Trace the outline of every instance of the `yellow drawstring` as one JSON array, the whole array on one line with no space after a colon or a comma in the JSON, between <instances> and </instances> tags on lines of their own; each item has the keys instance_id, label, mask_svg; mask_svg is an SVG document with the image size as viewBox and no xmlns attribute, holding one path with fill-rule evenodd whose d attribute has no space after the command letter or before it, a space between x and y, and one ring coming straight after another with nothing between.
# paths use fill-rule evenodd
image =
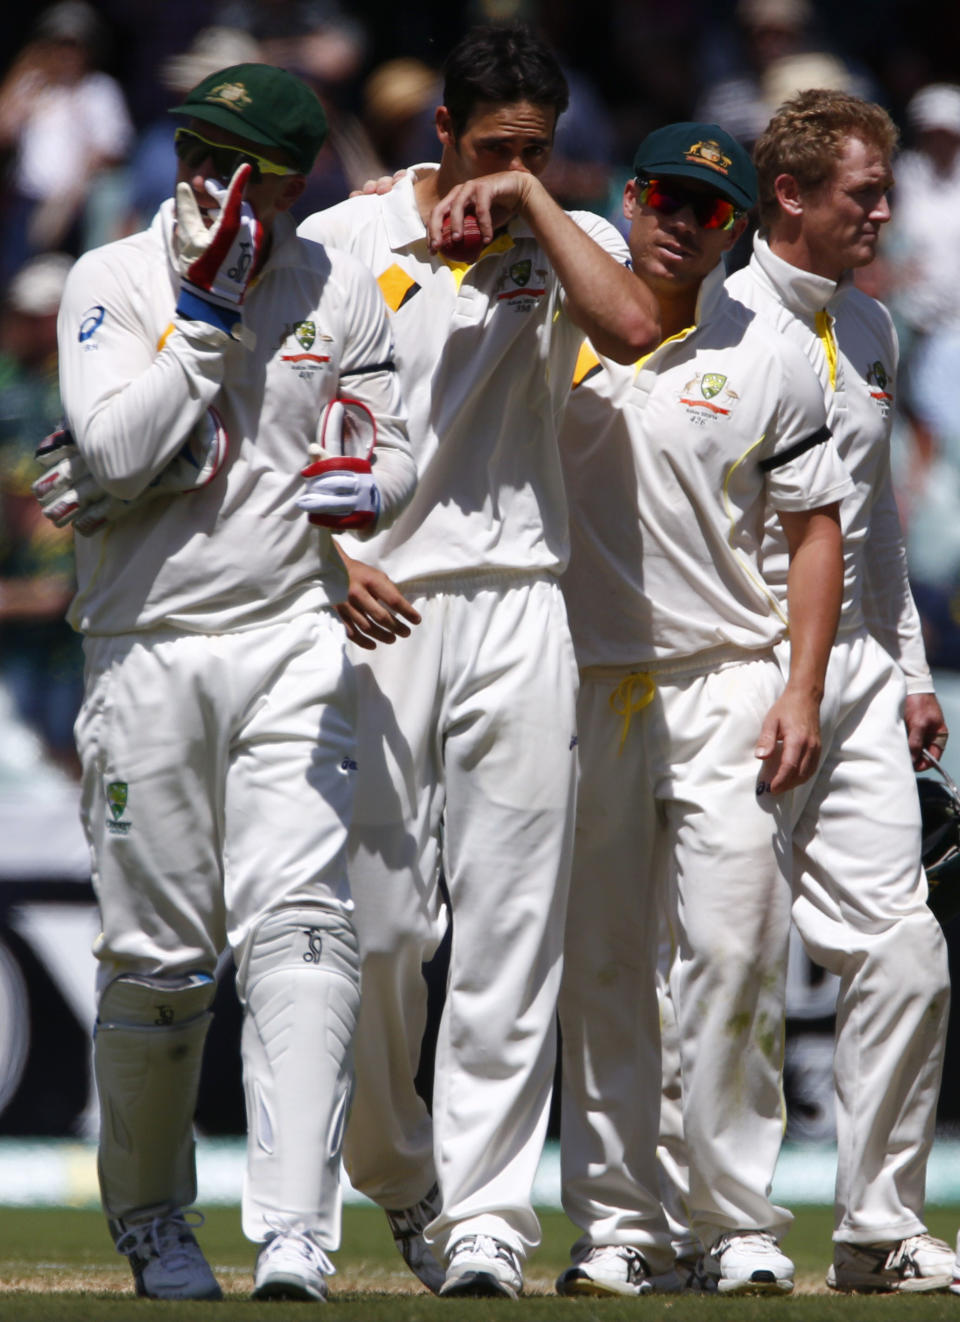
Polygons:
<instances>
[{"instance_id":1,"label":"yellow drawstring","mask_svg":"<svg viewBox=\"0 0 960 1322\"><path fill-rule=\"evenodd\" d=\"M635 672L626 676L617 686L610 695L609 704L614 713L623 719L619 749L622 752L629 730L633 714L642 710L652 701L656 691L656 685L651 675L646 672Z\"/></svg>"}]
</instances>

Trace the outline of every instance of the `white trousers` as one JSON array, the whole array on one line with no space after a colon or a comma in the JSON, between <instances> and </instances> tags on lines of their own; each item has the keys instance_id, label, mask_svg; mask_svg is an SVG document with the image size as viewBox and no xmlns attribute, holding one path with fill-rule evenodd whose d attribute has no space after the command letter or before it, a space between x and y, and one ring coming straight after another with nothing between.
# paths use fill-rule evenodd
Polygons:
<instances>
[{"instance_id":1,"label":"white trousers","mask_svg":"<svg viewBox=\"0 0 960 1322\"><path fill-rule=\"evenodd\" d=\"M220 950L229 942L238 965L240 993L252 935L267 916L281 909L335 909L349 929L346 839L354 788L355 678L345 654L342 624L331 612L311 613L286 622L217 636L170 632L86 640L86 698L75 728L83 769L83 817L93 856L93 878L103 925L96 947L101 987L124 972L164 978L192 971L214 972ZM310 1186L318 1205L310 1207L297 1171L285 1189L267 1161L259 1163L268 1187L263 1191L249 1174L245 1204L266 1202L282 1215L296 1210L298 1221L328 1226L327 1242L336 1243L339 1203L323 1196L321 1179ZM276 1086L282 1094L298 1078L299 1061L279 1042ZM337 1098L315 1098L313 1141L326 1152L329 1124L323 1113ZM317 998L313 979L298 983L310 1005ZM148 1133L130 1136L132 1144L153 1142ZM304 1149L304 1169L316 1154Z\"/></svg>"},{"instance_id":2,"label":"white trousers","mask_svg":"<svg viewBox=\"0 0 960 1322\"><path fill-rule=\"evenodd\" d=\"M323 612L260 628L220 635L148 634L86 640L86 696L75 730L84 771L82 813L93 855L94 881L103 924L96 957L113 972L178 973L199 969L213 971L220 950L229 942L239 964L249 929L268 912L286 903L348 901L345 845L354 787L356 690L352 668L345 656L342 625L333 613Z\"/></svg>"},{"instance_id":3,"label":"white trousers","mask_svg":"<svg viewBox=\"0 0 960 1322\"><path fill-rule=\"evenodd\" d=\"M624 1243L639 1246L656 1272L670 1266L669 1234L662 1218L654 1154L659 1122L661 1071L656 976L660 891L666 887L678 949L673 981L684 1082L684 1128L698 1159L689 1198L694 1227L706 1245L727 1229L765 1229L780 1235L792 1218L768 1198L782 1133L780 1069L783 1040L783 1002L790 896L784 869L787 843L784 800L756 792L760 766L752 753L764 716L783 686L777 663L770 654L703 673L658 671L653 701L633 716L620 748L622 720L610 707L616 679L583 675L579 705L581 780L560 1009L563 1040L562 1170L565 1210L584 1233L574 1252L590 1244Z\"/></svg>"},{"instance_id":4,"label":"white trousers","mask_svg":"<svg viewBox=\"0 0 960 1322\"><path fill-rule=\"evenodd\" d=\"M360 777L349 855L362 962L362 998L356 1042L356 1090L343 1153L354 1185L388 1209L410 1206L438 1179L443 1210L427 1231L441 1252L467 1233L490 1233L523 1251L539 1242L539 1226L529 1198L545 1134L555 1059L555 1012L571 851L576 778L575 721L576 672L562 598L553 579L494 575L462 579L425 592L407 590L423 617L410 638L356 657L361 686ZM413 1086L427 1009L422 963L435 952L446 922L438 882L443 869L453 925L448 986L437 1042L432 1121Z\"/></svg>"},{"instance_id":5,"label":"white trousers","mask_svg":"<svg viewBox=\"0 0 960 1322\"><path fill-rule=\"evenodd\" d=\"M810 957L840 977L834 1056L838 1141L834 1240L855 1243L893 1242L922 1231L926 1166L933 1140L949 1004L945 938L925 902L919 807L903 719L904 683L900 672L874 638L861 632L838 637L831 656L821 710L822 758L815 777L793 794L794 919ZM677 1102L679 1064L665 1053L661 1133L661 1176L676 1243L683 1249L684 1146ZM778 648L784 670L789 665L789 646Z\"/></svg>"},{"instance_id":6,"label":"white trousers","mask_svg":"<svg viewBox=\"0 0 960 1322\"><path fill-rule=\"evenodd\" d=\"M835 1240L858 1243L895 1241L922 1230L926 1166L933 1139L949 1005L946 944L939 924L926 905L926 882L922 871L919 804L902 715L904 692L902 676L882 647L866 632L838 638L830 661L821 713L823 753L816 777L795 793L793 918L811 958L839 976L834 1067L837 1098L838 1160Z\"/></svg>"}]
</instances>

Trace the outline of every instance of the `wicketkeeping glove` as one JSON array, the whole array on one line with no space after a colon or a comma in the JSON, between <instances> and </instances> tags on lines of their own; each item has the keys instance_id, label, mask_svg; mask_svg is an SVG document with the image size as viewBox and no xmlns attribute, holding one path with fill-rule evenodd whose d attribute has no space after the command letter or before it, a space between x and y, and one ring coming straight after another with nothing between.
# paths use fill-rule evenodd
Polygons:
<instances>
[{"instance_id":1,"label":"wicketkeeping glove","mask_svg":"<svg viewBox=\"0 0 960 1322\"><path fill-rule=\"evenodd\" d=\"M376 440L376 423L370 411L360 400L335 399L326 407L318 429L318 440L309 449L315 458L301 473L305 480L305 488L297 500L297 506L307 512L310 523L338 530L371 528L380 514L380 493L373 476L370 459Z\"/></svg>"},{"instance_id":2,"label":"wicketkeeping glove","mask_svg":"<svg viewBox=\"0 0 960 1322\"><path fill-rule=\"evenodd\" d=\"M176 202L178 263L182 279L177 311L189 319L206 321L229 332L240 318L239 311L262 250L264 238L263 229L250 204L243 200L243 190L253 167L246 163L239 166L226 189L209 179L204 186L220 207L213 225L208 228L191 186L182 180L176 187Z\"/></svg>"},{"instance_id":3,"label":"wicketkeeping glove","mask_svg":"<svg viewBox=\"0 0 960 1322\"><path fill-rule=\"evenodd\" d=\"M228 452L228 437L220 416L210 407L192 430L182 448L141 494L129 501L108 494L96 482L67 428L59 428L41 441L34 456L46 472L31 485L46 518L60 528L72 523L79 535L89 536L107 523L120 519L161 495L192 491L206 485L221 468Z\"/></svg>"},{"instance_id":4,"label":"wicketkeeping glove","mask_svg":"<svg viewBox=\"0 0 960 1322\"><path fill-rule=\"evenodd\" d=\"M369 462L351 457L341 457L336 459L318 460L301 471L306 481L305 488L297 500L298 507L307 512L310 523L341 530L367 527L375 522L380 512L380 494L373 477Z\"/></svg>"}]
</instances>

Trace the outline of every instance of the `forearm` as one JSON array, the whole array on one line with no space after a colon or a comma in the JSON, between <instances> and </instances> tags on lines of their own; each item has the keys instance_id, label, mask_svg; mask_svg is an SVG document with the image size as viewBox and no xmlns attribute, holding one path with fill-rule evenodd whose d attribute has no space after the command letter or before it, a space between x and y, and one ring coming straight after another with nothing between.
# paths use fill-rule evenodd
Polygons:
<instances>
[{"instance_id":1,"label":"forearm","mask_svg":"<svg viewBox=\"0 0 960 1322\"><path fill-rule=\"evenodd\" d=\"M805 520L802 534L792 537L788 529L788 540L792 542L787 584L787 600L790 635L790 670L787 687L819 704L823 694L826 671L836 632L842 600L843 579L842 536L835 504L815 511ZM786 529L786 516L780 515Z\"/></svg>"},{"instance_id":2,"label":"forearm","mask_svg":"<svg viewBox=\"0 0 960 1322\"><path fill-rule=\"evenodd\" d=\"M109 494L127 500L138 496L175 455L220 388L229 337L202 324L177 320L159 344L144 326L132 289L136 275L113 279L96 252L82 259L69 278L58 325L61 393L64 411L76 442L96 483ZM91 310L101 309L99 323L91 318Z\"/></svg>"},{"instance_id":3,"label":"forearm","mask_svg":"<svg viewBox=\"0 0 960 1322\"><path fill-rule=\"evenodd\" d=\"M68 385L63 392L64 412L73 429L79 447L98 486L122 500L131 500L144 491L181 448L185 439L217 394L223 374L222 354L179 354L174 346L170 352L159 355L147 370L84 412Z\"/></svg>"}]
</instances>

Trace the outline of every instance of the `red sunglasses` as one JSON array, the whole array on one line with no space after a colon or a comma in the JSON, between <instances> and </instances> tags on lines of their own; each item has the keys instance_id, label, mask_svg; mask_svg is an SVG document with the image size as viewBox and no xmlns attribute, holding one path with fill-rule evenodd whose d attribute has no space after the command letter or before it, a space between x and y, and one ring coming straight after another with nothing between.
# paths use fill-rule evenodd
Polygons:
<instances>
[{"instance_id":1,"label":"red sunglasses","mask_svg":"<svg viewBox=\"0 0 960 1322\"><path fill-rule=\"evenodd\" d=\"M692 209L698 224L705 229L730 229L745 212L727 199L717 194L706 194L687 190L673 182L637 175L636 180L638 187L637 197L641 203L665 215L671 215L688 206Z\"/></svg>"}]
</instances>

